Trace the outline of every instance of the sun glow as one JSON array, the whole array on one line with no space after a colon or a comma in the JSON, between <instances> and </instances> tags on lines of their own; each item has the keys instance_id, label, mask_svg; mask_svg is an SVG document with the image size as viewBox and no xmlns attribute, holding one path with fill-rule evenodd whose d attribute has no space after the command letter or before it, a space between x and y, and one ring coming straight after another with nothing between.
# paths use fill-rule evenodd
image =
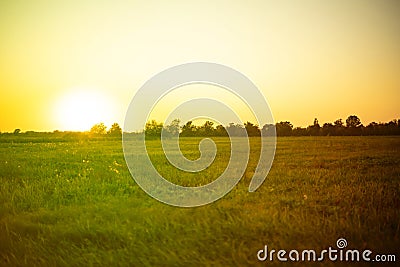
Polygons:
<instances>
[{"instance_id":1,"label":"sun glow","mask_svg":"<svg viewBox=\"0 0 400 267\"><path fill-rule=\"evenodd\" d=\"M56 120L61 130L76 131L88 131L94 124L102 122L109 126L113 123L113 118L115 114L115 107L110 97L96 90L92 90L85 88L78 88L78 89L71 91L60 99L56 106Z\"/></svg>"}]
</instances>

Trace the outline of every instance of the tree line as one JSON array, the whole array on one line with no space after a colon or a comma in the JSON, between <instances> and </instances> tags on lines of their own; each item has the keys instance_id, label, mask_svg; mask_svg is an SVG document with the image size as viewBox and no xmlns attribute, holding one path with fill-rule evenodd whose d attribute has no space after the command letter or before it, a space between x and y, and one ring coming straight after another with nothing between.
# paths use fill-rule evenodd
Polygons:
<instances>
[{"instance_id":1,"label":"tree line","mask_svg":"<svg viewBox=\"0 0 400 267\"><path fill-rule=\"evenodd\" d=\"M314 119L313 124L306 127L295 127L288 121L282 121L275 124L266 124L261 127L248 121L242 125L231 123L225 127L222 125L216 125L211 121L207 121L202 125L198 126L194 125L192 120L181 126L179 119L175 119L168 125L164 125L154 120L149 121L146 125L144 131L147 137L160 137L163 129L166 135L171 135L179 133L183 137L191 137L200 136L204 137L219 136L245 136L247 132L247 136L271 136L276 131L277 136L350 136L373 135L400 135L400 119L391 121L386 123L381 123L371 122L365 127L357 115L350 115L345 121L338 119L332 123L325 123L321 126L317 118Z\"/></svg>"},{"instance_id":2,"label":"tree line","mask_svg":"<svg viewBox=\"0 0 400 267\"><path fill-rule=\"evenodd\" d=\"M338 119L331 123L325 123L321 126L319 123L317 118L315 118L313 124L306 127L295 127L288 121L276 123L276 131L278 136L340 136L383 135L400 135L400 121L399 119L384 123L380 122L381 123L372 122L365 126L364 126L359 118L355 115L350 115L344 122L342 119Z\"/></svg>"},{"instance_id":3,"label":"tree line","mask_svg":"<svg viewBox=\"0 0 400 267\"><path fill-rule=\"evenodd\" d=\"M29 136L51 135L57 137L69 137L73 138L88 137L118 137L122 136L122 130L118 123L113 123L109 130L103 122L93 125L89 131L80 132L74 131L62 131L56 130L52 132L41 132L29 131L23 132L18 128L13 131L14 132L8 133L0 133L2 135L8 136L9 135L30 137Z\"/></svg>"},{"instance_id":4,"label":"tree line","mask_svg":"<svg viewBox=\"0 0 400 267\"><path fill-rule=\"evenodd\" d=\"M338 119L331 123L325 123L321 126L317 118L314 119L313 124L306 127L295 127L288 121L282 121L275 124L266 124L261 127L248 121L243 124L230 123L226 126L218 125L211 121L207 121L202 125L195 125L192 120L181 126L179 119L175 119L168 126L153 120L146 123L144 131L146 138L160 138L163 129L165 135L174 135L178 134L183 137L194 137L198 136L205 137L230 136L245 136L247 132L247 136L271 136L276 132L276 136L344 136L379 135L400 135L400 119L394 120L384 123L371 122L365 127L356 115L350 115L345 121ZM122 134L122 130L118 123L114 123L108 130L104 123L99 123L92 126L90 131L81 133L79 132L61 132L56 130L52 133L45 134L59 135L73 137L82 135L96 137L120 137ZM23 134L27 136L31 135L44 134L36 132L28 131L22 134L20 129L16 129L11 133L2 133L2 135L19 135Z\"/></svg>"}]
</instances>

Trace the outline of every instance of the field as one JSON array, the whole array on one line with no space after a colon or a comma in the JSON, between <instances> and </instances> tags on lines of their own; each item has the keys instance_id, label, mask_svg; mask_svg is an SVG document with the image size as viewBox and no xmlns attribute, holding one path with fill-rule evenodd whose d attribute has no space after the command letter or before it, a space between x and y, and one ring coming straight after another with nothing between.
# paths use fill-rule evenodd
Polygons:
<instances>
[{"instance_id":1,"label":"field","mask_svg":"<svg viewBox=\"0 0 400 267\"><path fill-rule=\"evenodd\" d=\"M266 245L271 249L299 250L308 249L322 250L330 246L336 247L337 238L346 238L349 248L371 250L375 254L396 254L396 260L400 261L400 137L298 137L278 138L275 160L266 181L255 193L248 193L248 187L257 159L257 139L251 139L252 155L245 174L237 186L223 198L211 204L195 208L179 208L166 205L150 197L137 186L131 177L124 159L120 140L54 140L47 138L26 140L13 137L0 137L0 264L8 266L22 265L61 266L212 266L280 265L276 258L271 262L259 262L256 253ZM198 185L196 181L209 181L218 177L228 161L229 153L218 153L215 163L201 175L195 177L173 170L160 153L158 141L154 140L150 144L151 157L162 173L175 182L187 185ZM187 138L182 141L182 152L190 158L198 158L197 139ZM215 138L221 152L230 148L226 138ZM319 265L340 266L344 264L326 261ZM301 262L297 265L308 266L309 262ZM348 266L357 266L354 262Z\"/></svg>"}]
</instances>

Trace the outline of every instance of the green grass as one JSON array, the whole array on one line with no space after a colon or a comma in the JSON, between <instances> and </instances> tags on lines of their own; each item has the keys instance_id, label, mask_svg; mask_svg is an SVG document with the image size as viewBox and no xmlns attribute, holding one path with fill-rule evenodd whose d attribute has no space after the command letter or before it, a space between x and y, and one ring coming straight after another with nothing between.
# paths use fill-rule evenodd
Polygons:
<instances>
[{"instance_id":1,"label":"green grass","mask_svg":"<svg viewBox=\"0 0 400 267\"><path fill-rule=\"evenodd\" d=\"M18 142L3 140L0 144L0 265L89 266L194 266L215 265L220 266L273 265L279 262L258 262L256 253L266 245L272 249L314 249L318 251L330 246L335 247L338 237L346 237L350 248L370 249L375 253L396 254L399 262L400 230L400 137L302 137L298 138L279 138L273 166L264 184L254 193L248 193L248 186L256 165L258 141L251 139L252 154L244 177L232 191L217 202L198 208L178 208L163 204L150 197L139 188L131 177L125 163L120 140L82 140L63 142L48 140ZM229 145L224 138L216 138L216 142L220 152L212 166L197 176L187 175L174 169L165 161L156 140L150 141L151 156L160 172L174 182L189 185L196 185L213 180L222 172L229 157ZM182 142L183 153L193 160L199 156L196 139L188 138ZM332 267L341 263L324 262Z\"/></svg>"}]
</instances>

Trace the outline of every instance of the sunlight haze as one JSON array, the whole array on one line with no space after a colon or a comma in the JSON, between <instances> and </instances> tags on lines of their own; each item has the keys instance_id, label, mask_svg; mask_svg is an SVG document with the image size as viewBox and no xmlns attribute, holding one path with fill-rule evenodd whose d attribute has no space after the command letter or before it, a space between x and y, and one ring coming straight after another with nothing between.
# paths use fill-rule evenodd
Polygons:
<instances>
[{"instance_id":1,"label":"sunlight haze","mask_svg":"<svg viewBox=\"0 0 400 267\"><path fill-rule=\"evenodd\" d=\"M0 1L0 16L0 132L11 131L19 127L22 131L89 130L94 123L103 122L109 127L114 121L122 125L128 105L140 86L157 73L175 65L198 61L219 63L235 69L250 78L263 93L270 106L276 122L286 120L297 126L308 126L317 118L321 122L330 122L354 114L360 117L365 126L372 121L388 121L400 117L398 102L400 95L400 2L396 1L219 1L213 2L165 1ZM159 113L169 112L165 106Z\"/></svg>"}]
</instances>

